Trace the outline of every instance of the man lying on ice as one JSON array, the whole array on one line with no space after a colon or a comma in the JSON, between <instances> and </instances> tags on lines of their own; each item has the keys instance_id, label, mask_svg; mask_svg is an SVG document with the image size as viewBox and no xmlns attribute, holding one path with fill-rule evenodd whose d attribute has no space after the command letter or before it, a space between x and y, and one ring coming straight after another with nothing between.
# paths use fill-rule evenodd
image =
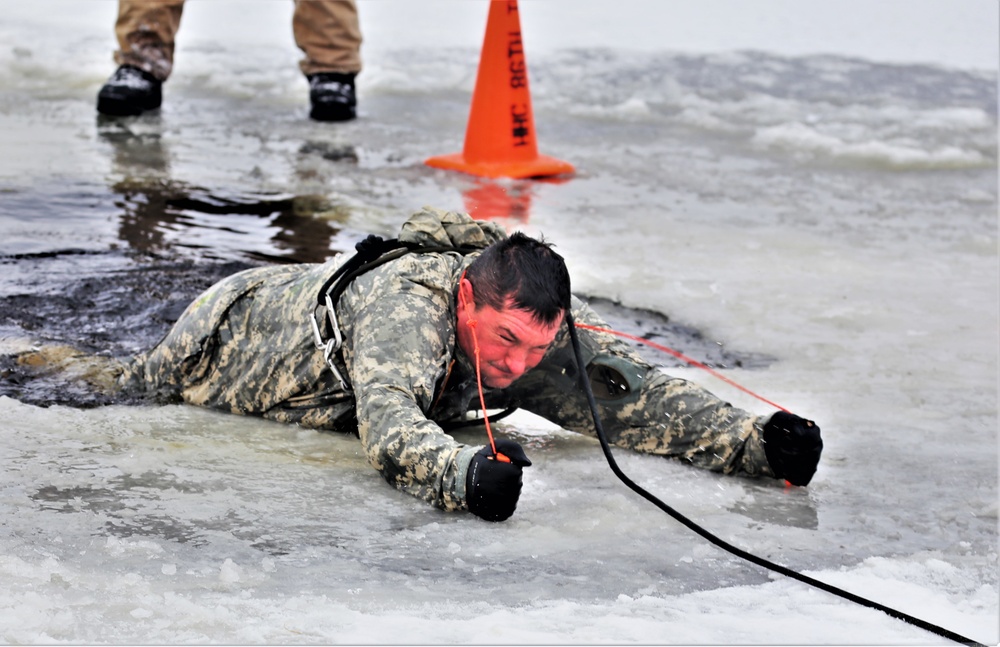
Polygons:
<instances>
[{"instance_id":1,"label":"man lying on ice","mask_svg":"<svg viewBox=\"0 0 1000 647\"><path fill-rule=\"evenodd\" d=\"M481 406L480 389L487 408L521 407L567 429L593 435L594 425L567 330L567 312L577 324L608 328L581 300L571 296L569 275L562 258L546 243L458 213L425 208L403 224L398 241L369 239L352 258L337 257L323 264L269 266L242 271L217 283L192 302L163 340L149 351L113 367L116 388L125 393L167 399L326 430L357 433L371 465L392 485L447 511L466 509L487 520L501 521L513 515L521 489L523 468L531 464L516 441L500 439L493 447L459 444L446 430ZM815 473L823 445L816 424L784 411L765 417L737 409L698 386L653 367L612 334L578 328L585 367L610 444L646 453L672 457L715 472L784 478L796 485L806 485Z\"/></svg>"}]
</instances>

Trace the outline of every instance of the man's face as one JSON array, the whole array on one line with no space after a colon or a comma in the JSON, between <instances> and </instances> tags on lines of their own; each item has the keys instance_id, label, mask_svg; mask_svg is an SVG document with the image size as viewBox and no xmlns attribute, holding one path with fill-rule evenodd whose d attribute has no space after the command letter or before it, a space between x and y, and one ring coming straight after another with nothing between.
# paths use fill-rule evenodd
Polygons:
<instances>
[{"instance_id":1,"label":"man's face","mask_svg":"<svg viewBox=\"0 0 1000 647\"><path fill-rule=\"evenodd\" d=\"M460 305L458 319L458 342L463 351L474 363L475 359L475 347L468 321L470 317L477 321L476 330L480 352L480 372L485 385L492 388L505 388L539 363L557 335L563 318L551 325L544 325L534 320L531 312L513 308L509 299L507 305L499 310L487 305L476 307L472 302L467 309Z\"/></svg>"}]
</instances>

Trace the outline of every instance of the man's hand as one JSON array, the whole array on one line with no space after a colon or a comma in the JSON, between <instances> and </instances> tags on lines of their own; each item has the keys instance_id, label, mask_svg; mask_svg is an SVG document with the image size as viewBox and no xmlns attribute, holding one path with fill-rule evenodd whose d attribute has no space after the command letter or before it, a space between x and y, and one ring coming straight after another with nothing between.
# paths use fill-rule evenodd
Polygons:
<instances>
[{"instance_id":1,"label":"man's hand","mask_svg":"<svg viewBox=\"0 0 1000 647\"><path fill-rule=\"evenodd\" d=\"M522 485L522 468L532 465L519 444L511 440L495 440L498 456L493 453L490 447L485 447L475 454L469 466L466 488L468 508L473 514L490 521L503 521L510 517L515 511ZM510 461L503 461L504 456Z\"/></svg>"},{"instance_id":2,"label":"man's hand","mask_svg":"<svg viewBox=\"0 0 1000 647\"><path fill-rule=\"evenodd\" d=\"M823 447L819 428L814 422L784 411L780 411L775 413L763 427L763 439L766 458L776 478L783 478L794 485L801 486L807 485L815 473Z\"/></svg>"}]
</instances>

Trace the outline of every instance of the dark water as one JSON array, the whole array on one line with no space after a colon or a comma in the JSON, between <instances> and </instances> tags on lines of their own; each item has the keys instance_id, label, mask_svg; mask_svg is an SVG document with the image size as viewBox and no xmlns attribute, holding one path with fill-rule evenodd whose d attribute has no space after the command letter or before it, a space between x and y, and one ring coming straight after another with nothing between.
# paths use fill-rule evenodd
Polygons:
<instances>
[{"instance_id":1,"label":"dark water","mask_svg":"<svg viewBox=\"0 0 1000 647\"><path fill-rule=\"evenodd\" d=\"M270 263L315 263L351 249L338 249L336 224L315 217L315 211L329 206L317 196L229 195L171 182L128 182L118 182L107 191L46 191L39 194L13 194L5 204L5 219L24 221L29 213L44 213L55 222L61 220L60 235L10 240L0 261L8 277L20 277L0 283L0 337L32 339L35 344L67 344L89 353L122 357L153 346L166 332L193 298L221 278L247 268ZM772 357L729 350L717 341L706 339L696 328L675 322L661 312L631 308L604 298L590 298L591 304L616 330L672 348L710 366L755 368L770 364ZM63 404L85 406L110 403L106 397L58 380L58 376L39 378L8 354L0 357L0 393L34 405ZM652 361L663 366L685 365L680 360L651 346L632 343ZM83 218L76 233L66 223ZM200 236L211 240L211 245L197 242ZM102 223L100 227L87 226L87 222Z\"/></svg>"}]
</instances>

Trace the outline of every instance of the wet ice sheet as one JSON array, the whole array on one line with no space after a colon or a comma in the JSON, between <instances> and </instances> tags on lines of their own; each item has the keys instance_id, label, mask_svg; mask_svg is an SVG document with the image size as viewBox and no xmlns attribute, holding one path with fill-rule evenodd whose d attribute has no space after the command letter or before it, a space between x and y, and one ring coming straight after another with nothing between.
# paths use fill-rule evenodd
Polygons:
<instances>
[{"instance_id":1,"label":"wet ice sheet","mask_svg":"<svg viewBox=\"0 0 1000 647\"><path fill-rule=\"evenodd\" d=\"M384 486L360 454L357 440L183 407L36 410L3 397L0 410L7 420L0 487L7 538L0 568L5 580L3 635L10 642L406 642L660 642L703 643L766 642L777 626L801 642L926 644L928 634L788 580L775 580L704 543L626 491L599 462L595 442L521 419L522 438L534 460L516 518L500 525L431 510ZM871 557L840 567L834 538L817 531L824 488L807 491L736 479L722 480L653 458L620 456L622 467L674 506L721 531L723 537L857 593L899 603L901 610L982 636L991 631L988 610L996 605L996 589L980 584L987 564L972 559L957 566L944 551L926 550L900 557ZM783 509L781 520L754 517Z\"/></svg>"},{"instance_id":2,"label":"wet ice sheet","mask_svg":"<svg viewBox=\"0 0 1000 647\"><path fill-rule=\"evenodd\" d=\"M324 195L347 231L388 233L421 204L472 210L499 200L509 226L545 233L568 259L576 289L665 313L734 348L775 358L765 370L730 370L727 375L822 424L827 449L814 483L806 490L705 474L649 457L618 456L635 479L730 542L987 643L997 642L997 292L996 68L886 64L842 56L796 58L766 53L640 51L616 41L603 50L529 52L540 146L580 169L568 183L487 182L425 169L422 159L461 148L480 35L439 50L416 41L369 58L361 86L361 120L323 129L305 120L305 85L294 66L297 55L262 14L242 12L261 40L252 50L192 34L160 114L113 124L97 122L93 96L110 71L110 6L104 16L57 32L39 15L4 23L0 62L0 159L3 290L55 290L76 271L113 271L122 256L82 254L53 264L27 263L10 255L68 248L137 250L121 231L131 215L128 189L145 182L203 188L212 195ZM594 642L927 644L932 635L744 565L695 538L613 481L593 441L550 430L531 418L511 421L534 461L516 518L500 526L436 512L385 485L360 459L353 440L179 407L80 411L31 407L1 398L2 639L9 642ZM177 249L204 245L223 258L283 251L272 221L187 217L143 224ZM689 369L675 369L750 409L767 408ZM918 47L938 37L937 29L893 41L916 48L905 63L929 60ZM996 26L993 12L978 23Z\"/></svg>"}]
</instances>

